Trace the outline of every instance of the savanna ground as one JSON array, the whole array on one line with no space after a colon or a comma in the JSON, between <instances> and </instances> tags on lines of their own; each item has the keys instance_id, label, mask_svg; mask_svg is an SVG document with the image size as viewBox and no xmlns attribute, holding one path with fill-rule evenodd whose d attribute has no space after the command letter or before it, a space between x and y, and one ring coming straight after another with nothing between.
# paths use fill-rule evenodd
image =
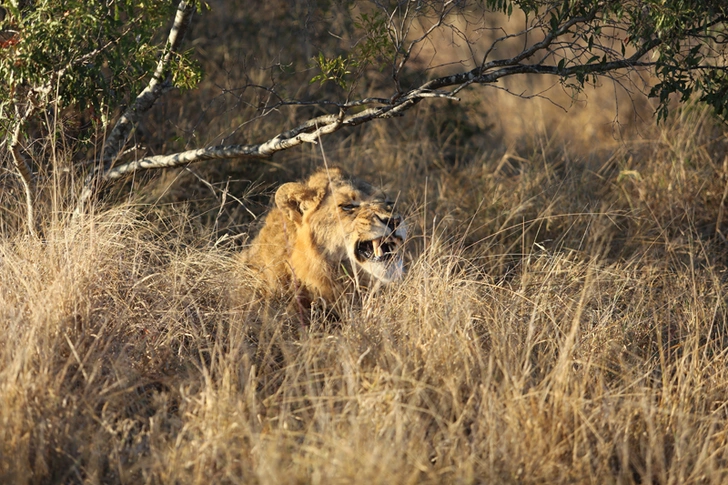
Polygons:
<instances>
[{"instance_id":1,"label":"savanna ground","mask_svg":"<svg viewBox=\"0 0 728 485\"><path fill-rule=\"evenodd\" d=\"M660 127L651 122L649 108L622 104L615 124L614 88L606 84L565 112L542 99L521 100L489 88L470 91L462 102L423 103L403 118L362 126L277 156L271 163L233 162L147 175L116 189L89 217L72 221L74 170L73 118L31 149L34 157L52 157L57 171L47 177L38 199L43 239L33 240L25 233L17 179L2 173L0 263L0 483L724 483L728 478L728 291L725 199L728 192L728 141L725 128L700 107L686 106ZM405 280L352 304L334 327L315 318L305 327L284 313L260 317L251 306L250 277L236 260L279 183L303 177L325 158L364 178L391 188L411 228ZM287 115L245 122L255 109L235 102L238 93L224 89L238 80L250 50L274 59L281 31L258 24L255 38L240 34L243 14L221 5L199 20L192 37L208 76L198 91L173 95L158 107L141 131L159 151L276 131ZM277 20L296 25L295 8Z\"/></svg>"}]
</instances>

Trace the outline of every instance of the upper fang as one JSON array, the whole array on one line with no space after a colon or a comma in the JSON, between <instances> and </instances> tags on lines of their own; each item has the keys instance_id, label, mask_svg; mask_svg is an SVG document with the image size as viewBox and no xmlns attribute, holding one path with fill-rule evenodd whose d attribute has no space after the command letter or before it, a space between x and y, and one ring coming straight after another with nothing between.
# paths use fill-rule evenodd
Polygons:
<instances>
[{"instance_id":1,"label":"upper fang","mask_svg":"<svg viewBox=\"0 0 728 485\"><path fill-rule=\"evenodd\" d=\"M373 249L374 251L374 255L377 257L381 257L385 254L384 253L381 247L381 238L376 239L372 240Z\"/></svg>"}]
</instances>

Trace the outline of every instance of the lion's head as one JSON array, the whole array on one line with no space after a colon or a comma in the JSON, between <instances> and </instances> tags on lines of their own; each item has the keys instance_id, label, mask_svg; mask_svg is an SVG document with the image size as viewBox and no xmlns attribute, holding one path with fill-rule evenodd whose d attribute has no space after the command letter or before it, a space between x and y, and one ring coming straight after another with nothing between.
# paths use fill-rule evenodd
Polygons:
<instances>
[{"instance_id":1,"label":"lion's head","mask_svg":"<svg viewBox=\"0 0 728 485\"><path fill-rule=\"evenodd\" d=\"M340 290L342 273L347 274L359 272L373 282L388 283L401 277L403 273L402 245L406 238L406 228L401 217L394 212L394 203L384 193L365 182L349 176L337 168L317 171L304 182L286 183L279 188L275 196L276 207L267 216L264 227L251 245L248 262L265 274L269 286L294 285L329 300L335 300Z\"/></svg>"}]
</instances>

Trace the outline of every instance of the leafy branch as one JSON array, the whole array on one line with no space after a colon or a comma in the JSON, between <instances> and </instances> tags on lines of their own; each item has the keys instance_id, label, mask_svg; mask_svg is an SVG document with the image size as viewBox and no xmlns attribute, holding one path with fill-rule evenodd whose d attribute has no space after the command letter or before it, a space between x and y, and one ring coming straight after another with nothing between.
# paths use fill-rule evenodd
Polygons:
<instances>
[{"instance_id":1,"label":"leafy branch","mask_svg":"<svg viewBox=\"0 0 728 485\"><path fill-rule=\"evenodd\" d=\"M524 74L556 76L563 81L574 80L578 90L588 81L596 82L597 76L612 76L615 72L659 67L659 60L652 60L651 55L666 42L655 27L648 36L646 27L623 21L624 17L634 16L639 3L627 4L614 2L566 1L538 9L546 3L509 2L493 1L485 2L492 8L512 14L514 5L534 14L521 30L496 39L474 68L451 75L436 77L408 89L402 89L399 75L407 66L415 47L424 41L438 29L452 27L449 23L458 13L458 4L448 1L428 7L423 1L416 10L407 2L400 3L391 11L380 9L370 16L360 15L355 26L366 29L367 37L346 57L327 58L321 53L316 59L320 71L310 82L334 82L343 88L351 87L351 82L347 78L355 75L355 69L382 59L394 65L395 92L388 96L338 102L326 100L316 101L286 100L273 89L260 87L272 93L277 102L265 107L268 112L284 106L318 106L335 108L337 113L318 117L256 144L214 146L167 155L149 156L122 164L103 174L106 182L140 170L175 167L210 160L269 158L277 152L305 143L316 143L319 138L344 128L375 120L400 116L424 99L435 98L458 99L457 94L468 86L493 84L505 77ZM524 39L523 48L513 56L490 59L499 43L519 38ZM725 23L724 15L720 15L683 31L685 38L693 38L708 27ZM433 22L417 36L410 38L414 23L429 14ZM632 52L625 56L628 43ZM363 106L371 106L363 111L357 111ZM401 13L398 23L393 21Z\"/></svg>"}]
</instances>

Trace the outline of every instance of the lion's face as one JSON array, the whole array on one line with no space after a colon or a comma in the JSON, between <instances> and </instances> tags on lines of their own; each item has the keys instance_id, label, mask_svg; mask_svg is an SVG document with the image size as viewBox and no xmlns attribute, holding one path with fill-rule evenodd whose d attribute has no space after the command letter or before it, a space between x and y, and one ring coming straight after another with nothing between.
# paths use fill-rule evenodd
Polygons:
<instances>
[{"instance_id":1,"label":"lion's face","mask_svg":"<svg viewBox=\"0 0 728 485\"><path fill-rule=\"evenodd\" d=\"M358 266L375 279L383 283L388 283L401 277L403 273L403 262L400 250L406 238L406 227L401 217L394 212L394 203L381 191L364 182L347 176L336 168L315 173L306 183L291 183L282 185L276 194L276 204L297 226L297 232L308 234L314 247L322 252L326 260L336 263L348 258L352 265Z\"/></svg>"}]
</instances>

